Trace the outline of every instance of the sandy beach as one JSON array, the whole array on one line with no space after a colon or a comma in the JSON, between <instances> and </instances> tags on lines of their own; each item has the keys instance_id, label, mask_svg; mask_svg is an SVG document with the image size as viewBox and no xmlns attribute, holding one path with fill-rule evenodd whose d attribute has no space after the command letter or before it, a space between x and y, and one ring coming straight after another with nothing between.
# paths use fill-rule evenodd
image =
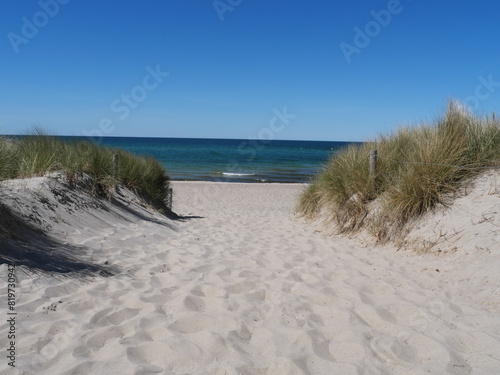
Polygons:
<instances>
[{"instance_id":1,"label":"sandy beach","mask_svg":"<svg viewBox=\"0 0 500 375\"><path fill-rule=\"evenodd\" d=\"M66 260L61 267L76 267L80 274L36 271L17 265L15 345L15 368L8 366L9 359L2 355L0 374L191 374L244 375L313 374L500 374L500 191L495 190L498 176L485 176L471 192L456 203L457 210L437 214L416 228L415 235L399 250L393 246L376 246L367 233L350 238L331 234L318 223L307 223L293 213L304 184L249 184L197 182L174 182L174 210L180 217L174 220L157 214L124 191L112 202L98 201L82 193L72 193L61 184L44 178L1 183L2 202L20 215L29 218L49 235L38 244L58 255L64 248ZM1 306L0 343L4 355L9 347L7 314L8 264L0 265ZM426 240L434 244L429 254L419 255L411 249ZM13 241L1 242L7 250ZM464 210L476 216L466 217Z\"/></svg>"}]
</instances>

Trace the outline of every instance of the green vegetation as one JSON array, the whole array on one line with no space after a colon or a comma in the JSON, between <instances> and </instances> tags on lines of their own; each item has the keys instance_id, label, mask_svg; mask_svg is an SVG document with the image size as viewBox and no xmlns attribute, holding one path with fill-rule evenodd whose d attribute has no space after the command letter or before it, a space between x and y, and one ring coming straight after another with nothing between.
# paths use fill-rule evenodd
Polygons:
<instances>
[{"instance_id":1,"label":"green vegetation","mask_svg":"<svg viewBox=\"0 0 500 375\"><path fill-rule=\"evenodd\" d=\"M402 234L410 222L436 207L449 205L462 186L490 166L500 165L500 122L494 117L478 117L466 111L457 103L451 102L445 114L433 124L400 129L394 133L387 136L380 136L376 141L346 148L333 156L323 171L311 184L301 197L297 211L304 216L313 219L324 213L341 233L351 232L363 228L367 229L381 241L395 239ZM369 175L369 154L371 149L377 149L379 156L375 175L372 180Z\"/></svg>"},{"instance_id":2,"label":"green vegetation","mask_svg":"<svg viewBox=\"0 0 500 375\"><path fill-rule=\"evenodd\" d=\"M36 128L32 133L22 137L10 138L0 137L0 180L44 175L48 172L63 170L71 183L77 183L79 178L85 174L89 176L89 187L93 194L106 197L110 197L116 185L120 183L132 190L156 208L162 210L164 209L169 179L163 166L156 160L152 158L135 155L124 150L105 147L86 141L65 141L45 134ZM119 155L119 165L118 174L114 174L113 155Z\"/></svg>"}]
</instances>

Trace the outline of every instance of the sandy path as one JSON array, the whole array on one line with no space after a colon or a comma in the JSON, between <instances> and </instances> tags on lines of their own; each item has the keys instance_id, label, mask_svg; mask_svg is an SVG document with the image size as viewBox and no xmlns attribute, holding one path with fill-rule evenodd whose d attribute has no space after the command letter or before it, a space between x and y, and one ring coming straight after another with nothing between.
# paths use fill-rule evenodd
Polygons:
<instances>
[{"instance_id":1,"label":"sandy path","mask_svg":"<svg viewBox=\"0 0 500 375\"><path fill-rule=\"evenodd\" d=\"M485 280L479 276L481 264L488 261L487 255L476 256L420 257L335 236L328 237L293 217L294 204L302 185L184 183L177 181L174 185L174 210L186 218L180 221L166 221L174 229L147 221L121 221L88 231L80 230L67 237L68 241L93 249L94 258L107 259L122 270L121 274L107 278L97 277L84 280L20 274L20 290L18 326L19 337L16 370L8 369L3 359L0 373L75 374L340 374L500 374L500 308L494 287L499 280ZM7 324L0 324L0 344L6 348Z\"/></svg>"}]
</instances>

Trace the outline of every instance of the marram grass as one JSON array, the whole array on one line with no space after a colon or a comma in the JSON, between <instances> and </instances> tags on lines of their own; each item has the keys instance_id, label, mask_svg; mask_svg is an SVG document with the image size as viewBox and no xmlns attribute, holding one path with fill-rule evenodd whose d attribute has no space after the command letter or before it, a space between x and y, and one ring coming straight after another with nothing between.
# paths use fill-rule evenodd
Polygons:
<instances>
[{"instance_id":1,"label":"marram grass","mask_svg":"<svg viewBox=\"0 0 500 375\"><path fill-rule=\"evenodd\" d=\"M121 149L108 148L88 141L65 141L55 137L47 135L38 129L34 129L32 133L22 137L10 138L0 137L0 180L44 175L48 172L60 170L64 170L69 180L74 181L84 174L91 177L90 189L93 194L108 197L112 194L116 185L120 183L134 191L153 206L160 210L165 209L166 197L170 179L162 165L155 159L136 155ZM119 165L118 174L114 172L113 157L116 153L119 157Z\"/></svg>"},{"instance_id":2,"label":"marram grass","mask_svg":"<svg viewBox=\"0 0 500 375\"><path fill-rule=\"evenodd\" d=\"M326 215L340 233L350 232L361 229L367 229L381 241L395 239L403 234L408 224L437 207L450 205L462 186L489 167L500 165L500 122L494 117L478 117L467 111L456 102L451 102L445 114L433 124L404 128L385 136L380 136L376 141L357 146L352 146L337 153L301 196L297 210L302 215L312 219ZM369 175L369 151L377 148L378 156L376 174L372 180Z\"/></svg>"}]
</instances>

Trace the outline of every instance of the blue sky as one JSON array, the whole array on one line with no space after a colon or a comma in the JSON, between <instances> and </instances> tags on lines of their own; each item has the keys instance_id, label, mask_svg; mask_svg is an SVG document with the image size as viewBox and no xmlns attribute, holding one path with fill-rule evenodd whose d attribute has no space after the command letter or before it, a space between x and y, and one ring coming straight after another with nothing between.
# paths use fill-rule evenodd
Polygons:
<instances>
[{"instance_id":1,"label":"blue sky","mask_svg":"<svg viewBox=\"0 0 500 375\"><path fill-rule=\"evenodd\" d=\"M364 141L402 125L431 120L441 113L450 97L463 100L480 113L500 110L500 48L498 43L500 3L494 1L408 0L372 1L296 0L129 0L125 1L69 0L5 1L0 18L0 134L20 134L36 123L57 135L84 135L223 138L257 138L261 136L283 139ZM283 113L286 107L287 118L276 122L276 113Z\"/></svg>"}]
</instances>

